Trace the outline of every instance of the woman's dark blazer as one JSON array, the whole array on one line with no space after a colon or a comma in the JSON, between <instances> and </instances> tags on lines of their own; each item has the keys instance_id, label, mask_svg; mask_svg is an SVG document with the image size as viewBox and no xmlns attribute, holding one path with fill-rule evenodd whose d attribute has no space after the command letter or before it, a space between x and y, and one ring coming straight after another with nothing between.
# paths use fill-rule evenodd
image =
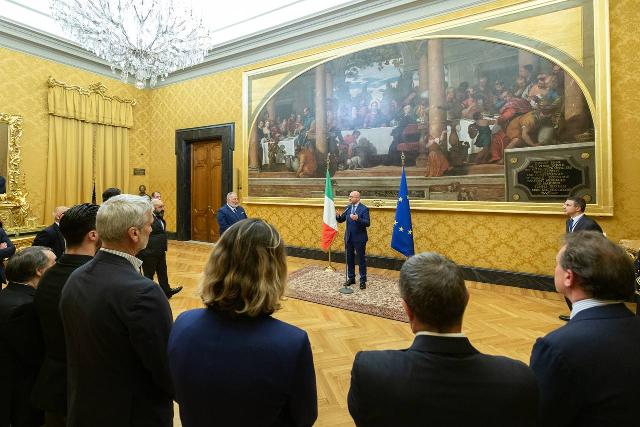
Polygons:
<instances>
[{"instance_id":1,"label":"woman's dark blazer","mask_svg":"<svg viewBox=\"0 0 640 427\"><path fill-rule=\"evenodd\" d=\"M255 318L232 318L209 309L198 309L185 312L176 319L169 340L169 362L183 427L216 426L311 426L317 418L317 401L315 376L311 348L305 331L266 315Z\"/></svg>"}]
</instances>

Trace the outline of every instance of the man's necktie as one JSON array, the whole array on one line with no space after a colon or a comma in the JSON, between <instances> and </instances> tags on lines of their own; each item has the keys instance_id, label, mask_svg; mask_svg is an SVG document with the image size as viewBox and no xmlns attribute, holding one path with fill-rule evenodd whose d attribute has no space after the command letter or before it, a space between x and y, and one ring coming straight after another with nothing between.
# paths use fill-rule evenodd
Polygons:
<instances>
[{"instance_id":1,"label":"man's necktie","mask_svg":"<svg viewBox=\"0 0 640 427\"><path fill-rule=\"evenodd\" d=\"M573 232L573 228L574 220L575 219L571 218L569 220L569 232Z\"/></svg>"}]
</instances>

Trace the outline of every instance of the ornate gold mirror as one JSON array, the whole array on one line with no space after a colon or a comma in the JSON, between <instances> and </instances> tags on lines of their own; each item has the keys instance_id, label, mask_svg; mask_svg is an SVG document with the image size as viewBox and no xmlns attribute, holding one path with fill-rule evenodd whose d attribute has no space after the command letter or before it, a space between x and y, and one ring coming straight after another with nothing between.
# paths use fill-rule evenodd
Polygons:
<instances>
[{"instance_id":1,"label":"ornate gold mirror","mask_svg":"<svg viewBox=\"0 0 640 427\"><path fill-rule=\"evenodd\" d=\"M0 112L0 219L5 229L16 232L24 231L35 227L35 218L32 216L30 206L27 200L27 194L24 188L24 176L20 171L21 155L22 116L13 115Z\"/></svg>"}]
</instances>

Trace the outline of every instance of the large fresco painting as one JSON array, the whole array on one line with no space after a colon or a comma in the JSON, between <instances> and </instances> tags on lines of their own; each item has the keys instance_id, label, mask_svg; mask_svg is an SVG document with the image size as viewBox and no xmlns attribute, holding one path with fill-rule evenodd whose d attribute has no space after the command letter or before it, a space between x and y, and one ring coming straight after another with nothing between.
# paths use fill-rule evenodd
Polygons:
<instances>
[{"instance_id":1,"label":"large fresco painting","mask_svg":"<svg viewBox=\"0 0 640 427\"><path fill-rule=\"evenodd\" d=\"M559 3L554 12L540 17L535 11L521 11L533 27L516 25L505 16L473 29L491 35L528 28L541 30L525 40L540 39L529 48L479 37L415 37L331 56L292 73L293 63L248 75L247 183L249 199L259 202L306 200L323 200L325 172L328 168L337 198L359 189L365 199L380 201L379 206L393 206L403 165L407 175L411 200L418 206L450 208L461 201L464 208L480 206L482 210L509 210L511 206L526 204L551 212L557 211L556 203L570 196L581 196L599 208L611 202L611 193L599 194L610 173L601 168L607 165L608 145L607 111L594 119L605 103L607 75L601 73L606 57L599 57L592 44L585 44L594 26L581 24L591 19L578 1ZM551 21L572 23L567 31L578 31L572 46L544 26ZM287 73L293 76L280 85L276 81ZM261 78L266 87L251 86Z\"/></svg>"}]
</instances>

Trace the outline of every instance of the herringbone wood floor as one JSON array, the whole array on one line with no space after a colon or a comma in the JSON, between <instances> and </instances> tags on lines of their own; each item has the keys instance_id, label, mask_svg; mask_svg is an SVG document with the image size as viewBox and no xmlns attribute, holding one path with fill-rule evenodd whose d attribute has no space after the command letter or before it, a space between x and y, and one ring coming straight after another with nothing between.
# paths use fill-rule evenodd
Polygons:
<instances>
[{"instance_id":1,"label":"herringbone wood floor","mask_svg":"<svg viewBox=\"0 0 640 427\"><path fill-rule=\"evenodd\" d=\"M353 426L346 404L346 398L349 387L351 367L356 351L372 349L399 349L408 347L414 338L407 324L400 322L288 298L283 304L283 309L276 313L276 317L306 330L312 345L317 381L319 412L317 426ZM491 354L502 354L528 363L531 348L536 338L545 334L561 325L558 314L567 312L567 306L558 294L468 282L470 298L464 321L463 330L479 351ZM171 286L182 285L185 289L170 300L174 316L188 309L203 307L197 293L197 283L211 248L208 244L182 242L171 242L167 258ZM288 263L290 273L309 264L326 265L322 262L290 257ZM371 268L371 273L397 278L399 272ZM181 426L176 407L175 426ZM336 268L345 267L337 263Z\"/></svg>"}]
</instances>

